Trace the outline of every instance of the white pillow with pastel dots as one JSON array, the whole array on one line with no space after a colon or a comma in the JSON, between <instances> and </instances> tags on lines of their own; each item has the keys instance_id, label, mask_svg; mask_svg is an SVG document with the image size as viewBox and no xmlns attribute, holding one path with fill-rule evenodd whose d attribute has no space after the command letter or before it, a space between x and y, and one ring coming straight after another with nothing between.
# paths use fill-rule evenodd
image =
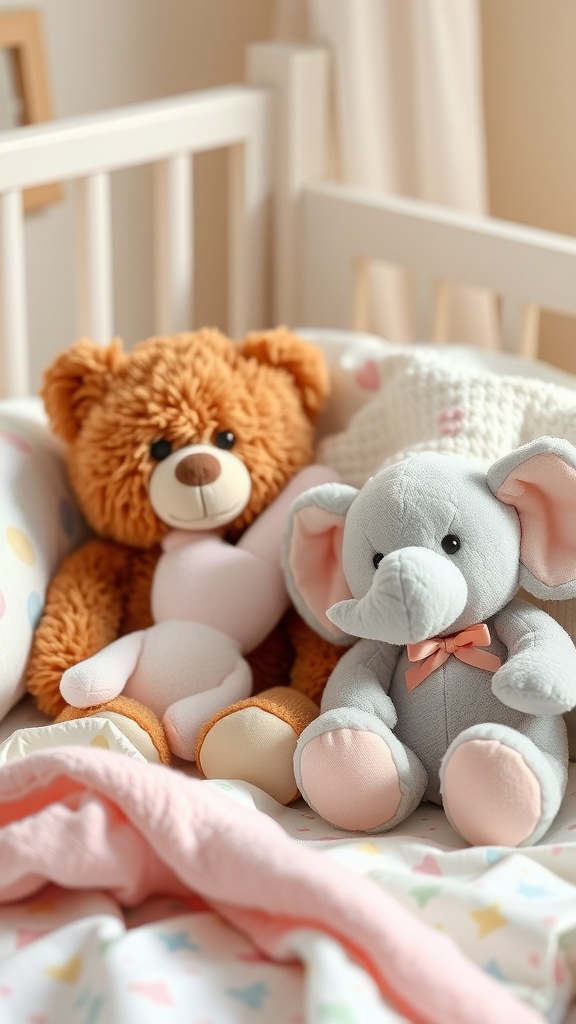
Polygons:
<instances>
[{"instance_id":1,"label":"white pillow with pastel dots","mask_svg":"<svg viewBox=\"0 0 576 1024\"><path fill-rule=\"evenodd\" d=\"M48 583L60 562L86 535L85 525L76 507L68 484L62 445L49 433L40 401L35 399L7 399L0 402L0 720L14 706L24 693L24 676L34 630L41 615Z\"/></svg>"}]
</instances>

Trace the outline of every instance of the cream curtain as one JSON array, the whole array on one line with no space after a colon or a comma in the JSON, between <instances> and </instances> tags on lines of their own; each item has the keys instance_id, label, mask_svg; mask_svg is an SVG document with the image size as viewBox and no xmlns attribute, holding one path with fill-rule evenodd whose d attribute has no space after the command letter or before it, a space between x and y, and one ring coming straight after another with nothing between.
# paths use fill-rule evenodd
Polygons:
<instances>
[{"instance_id":1,"label":"cream curtain","mask_svg":"<svg viewBox=\"0 0 576 1024\"><path fill-rule=\"evenodd\" d=\"M276 0L276 34L283 38L305 38L328 45L334 55L335 151L337 176L346 181L416 197L479 213L488 209L486 160L483 115L480 19L476 0ZM367 326L394 340L407 340L413 335L408 308L408 280L394 268L371 268ZM491 346L496 336L495 307L491 296L455 287L450 291L449 338Z\"/></svg>"}]
</instances>

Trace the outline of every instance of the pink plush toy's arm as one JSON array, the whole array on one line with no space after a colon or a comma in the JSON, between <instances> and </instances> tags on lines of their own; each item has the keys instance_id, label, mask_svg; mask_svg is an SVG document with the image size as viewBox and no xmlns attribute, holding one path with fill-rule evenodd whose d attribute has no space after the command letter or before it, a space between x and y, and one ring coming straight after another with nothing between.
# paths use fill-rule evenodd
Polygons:
<instances>
[{"instance_id":1,"label":"pink plush toy's arm","mask_svg":"<svg viewBox=\"0 0 576 1024\"><path fill-rule=\"evenodd\" d=\"M156 569L152 591L152 612L156 622L172 619L184 619L209 625L237 640L243 653L249 652L261 643L278 622L288 607L289 601L280 564L280 551L288 508L299 494L318 483L334 480L334 472L320 466L311 466L297 474L280 495L244 534L237 545L231 545L215 533L173 533L165 539L164 550Z\"/></svg>"},{"instance_id":2,"label":"pink plush toy's arm","mask_svg":"<svg viewBox=\"0 0 576 1024\"><path fill-rule=\"evenodd\" d=\"M60 691L65 700L74 707L86 708L110 701L121 694L129 678L135 670L142 652L144 643L145 631L142 630L122 636L91 657L72 666L63 673L60 685Z\"/></svg>"},{"instance_id":3,"label":"pink plush toy's arm","mask_svg":"<svg viewBox=\"0 0 576 1024\"><path fill-rule=\"evenodd\" d=\"M252 553L257 556L276 565L280 565L280 554L288 510L293 502L305 491L320 484L339 481L338 473L322 465L310 465L296 474L269 507L262 513L240 538L237 546Z\"/></svg>"}]
</instances>

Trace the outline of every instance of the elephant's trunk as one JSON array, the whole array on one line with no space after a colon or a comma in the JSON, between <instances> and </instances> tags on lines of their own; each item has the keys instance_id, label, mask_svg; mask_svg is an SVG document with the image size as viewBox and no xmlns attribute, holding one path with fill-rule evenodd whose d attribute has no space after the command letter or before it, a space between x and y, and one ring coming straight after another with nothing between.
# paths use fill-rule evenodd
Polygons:
<instances>
[{"instance_id":1,"label":"elephant's trunk","mask_svg":"<svg viewBox=\"0 0 576 1024\"><path fill-rule=\"evenodd\" d=\"M358 637L378 640L397 645L419 642L447 630L464 610L468 595L465 579L456 564L447 557L423 547L407 547L399 549L384 557L375 572L370 590L362 598L343 601L332 606L327 612L327 617L348 634Z\"/></svg>"}]
</instances>

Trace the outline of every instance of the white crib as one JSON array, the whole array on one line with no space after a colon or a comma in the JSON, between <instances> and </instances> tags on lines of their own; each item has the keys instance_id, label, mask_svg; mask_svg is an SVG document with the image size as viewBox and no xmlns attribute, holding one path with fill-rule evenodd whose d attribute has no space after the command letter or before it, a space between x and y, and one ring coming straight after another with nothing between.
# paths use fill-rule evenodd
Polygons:
<instances>
[{"instance_id":1,"label":"white crib","mask_svg":"<svg viewBox=\"0 0 576 1024\"><path fill-rule=\"evenodd\" d=\"M27 331L27 296L24 242L22 189L50 182L73 180L76 224L76 283L77 333L105 342L114 335L112 274L113 254L110 177L123 167L154 164L155 284L155 322L149 332L168 332L191 326L194 247L192 224L193 155L227 146L229 157L228 330L234 337L248 328L277 322L339 328L357 327L362 318L363 272L370 259L407 267L414 277L416 337L443 341L447 330L442 285L449 280L489 289L501 297L502 348L528 356L537 354L538 311L542 308L576 316L576 242L570 238L396 196L383 195L325 180L330 63L324 50L271 43L253 45L248 55L249 85L221 88L4 133L0 141L0 315L3 394L26 394L30 388Z\"/></svg>"}]
</instances>

